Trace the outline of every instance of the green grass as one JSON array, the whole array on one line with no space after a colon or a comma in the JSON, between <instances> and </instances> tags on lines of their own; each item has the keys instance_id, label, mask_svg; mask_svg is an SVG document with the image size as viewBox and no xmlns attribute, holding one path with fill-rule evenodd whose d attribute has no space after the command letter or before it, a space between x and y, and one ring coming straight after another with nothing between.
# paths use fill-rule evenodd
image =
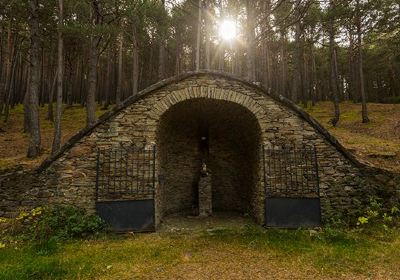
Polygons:
<instances>
[{"instance_id":1,"label":"green grass","mask_svg":"<svg viewBox=\"0 0 400 280\"><path fill-rule=\"evenodd\" d=\"M0 250L0 279L141 279L145 277L156 280L158 276L173 279L188 265L199 270L199 279L206 279L202 271L210 267L237 264L238 269L245 269L255 262L261 266L270 265L293 272L304 270L315 271L322 279L346 275L362 279L378 273L389 276L400 262L400 245L398 232L391 238L384 240L378 236L373 236L353 231L339 232L326 230L322 233L312 234L306 230L266 230L257 226L247 226L242 229L223 228L198 232L139 234L127 236L107 236L97 240L87 240L75 241L59 244L58 249L48 254L38 254L37 250L27 245L20 245L16 248L8 247ZM229 279L222 276L219 279Z\"/></svg>"}]
</instances>

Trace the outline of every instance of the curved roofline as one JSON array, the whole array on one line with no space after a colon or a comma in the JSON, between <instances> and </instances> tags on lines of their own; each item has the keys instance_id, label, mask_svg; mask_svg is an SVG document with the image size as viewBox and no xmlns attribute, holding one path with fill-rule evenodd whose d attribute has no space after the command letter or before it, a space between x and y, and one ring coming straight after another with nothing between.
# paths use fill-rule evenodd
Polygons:
<instances>
[{"instance_id":1,"label":"curved roofline","mask_svg":"<svg viewBox=\"0 0 400 280\"><path fill-rule=\"evenodd\" d=\"M229 80L239 82L249 87L262 92L262 93L295 112L300 117L306 121L315 129L346 158L358 167L364 168L368 168L386 172L387 170L382 169L365 164L361 162L351 153L332 135L315 119L302 109L290 100L281 95L277 95L268 91L265 87L257 85L235 75L223 72L211 70L202 70L187 72L160 81L144 89L137 94L126 99L118 106L100 116L96 123L88 127L82 129L68 140L54 155L50 156L45 160L41 164L36 171L41 172L47 168L56 160L62 156L65 152L73 147L79 140L88 135L97 127L116 115L124 109L147 95L168 85L182 81L190 77L205 75L220 77Z\"/></svg>"}]
</instances>

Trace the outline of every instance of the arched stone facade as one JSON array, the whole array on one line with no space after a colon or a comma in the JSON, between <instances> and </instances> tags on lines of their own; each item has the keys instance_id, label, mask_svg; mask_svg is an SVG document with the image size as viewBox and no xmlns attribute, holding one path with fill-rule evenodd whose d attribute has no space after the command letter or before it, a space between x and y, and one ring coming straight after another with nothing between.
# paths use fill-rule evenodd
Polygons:
<instances>
[{"instance_id":1,"label":"arched stone facade","mask_svg":"<svg viewBox=\"0 0 400 280\"><path fill-rule=\"evenodd\" d=\"M74 137L53 157L45 161L39 169L35 179L36 181L25 196L39 196L41 201L53 203L69 203L93 212L95 208L96 150L116 147L122 144L144 146L157 145L160 119L176 106L192 100L211 100L231 103L244 110L254 117L260 132L260 142L264 147L271 148L287 145L313 145L317 148L322 216L324 220L337 215L350 214L357 211L369 196L383 190L395 199L399 197L398 177L383 171L368 167L360 163L337 142L327 131L305 112L283 97L269 94L259 87L234 77L219 73L209 72L197 72L183 75L165 80L143 91L138 95L127 100L119 107L103 116L94 126L83 130ZM264 213L265 189L260 155L255 191L252 195L253 215L260 224L264 223ZM161 221L159 185L156 185L156 223ZM156 175L160 173L160 158L157 156ZM376 173L384 179L380 181L375 177Z\"/></svg>"}]
</instances>

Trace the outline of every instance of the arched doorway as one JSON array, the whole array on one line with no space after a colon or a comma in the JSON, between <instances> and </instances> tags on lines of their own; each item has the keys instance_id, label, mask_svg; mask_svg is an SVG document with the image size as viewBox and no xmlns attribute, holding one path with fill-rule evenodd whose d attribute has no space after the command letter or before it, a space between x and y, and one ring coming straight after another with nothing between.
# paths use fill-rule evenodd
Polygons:
<instances>
[{"instance_id":1,"label":"arched doorway","mask_svg":"<svg viewBox=\"0 0 400 280\"><path fill-rule=\"evenodd\" d=\"M205 168L209 178L212 212L224 211L246 213L253 215L256 207L256 195L260 193L259 175L260 151L261 144L260 139L261 133L258 122L253 113L241 105L228 101L200 98L196 98L177 103L170 108L161 116L157 133L157 151L160 179L160 186L157 194L159 203L157 211L161 219L166 216L177 213L181 213L185 215L197 215L204 195L199 198L199 183Z\"/></svg>"}]
</instances>

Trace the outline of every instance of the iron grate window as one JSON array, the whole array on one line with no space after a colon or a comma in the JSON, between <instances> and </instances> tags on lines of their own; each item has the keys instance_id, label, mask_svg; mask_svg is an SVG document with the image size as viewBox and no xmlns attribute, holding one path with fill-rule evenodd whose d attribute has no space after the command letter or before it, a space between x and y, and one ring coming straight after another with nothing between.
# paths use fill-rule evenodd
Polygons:
<instances>
[{"instance_id":1,"label":"iron grate window","mask_svg":"<svg viewBox=\"0 0 400 280\"><path fill-rule=\"evenodd\" d=\"M277 149L264 149L264 178L267 197L308 198L319 197L319 182L318 171L317 154L315 146L287 146Z\"/></svg>"},{"instance_id":2,"label":"iron grate window","mask_svg":"<svg viewBox=\"0 0 400 280\"><path fill-rule=\"evenodd\" d=\"M109 149L99 149L97 156L96 197L97 201L141 199L154 197L155 183L155 157L156 149L154 145L150 148L124 147Z\"/></svg>"}]
</instances>

